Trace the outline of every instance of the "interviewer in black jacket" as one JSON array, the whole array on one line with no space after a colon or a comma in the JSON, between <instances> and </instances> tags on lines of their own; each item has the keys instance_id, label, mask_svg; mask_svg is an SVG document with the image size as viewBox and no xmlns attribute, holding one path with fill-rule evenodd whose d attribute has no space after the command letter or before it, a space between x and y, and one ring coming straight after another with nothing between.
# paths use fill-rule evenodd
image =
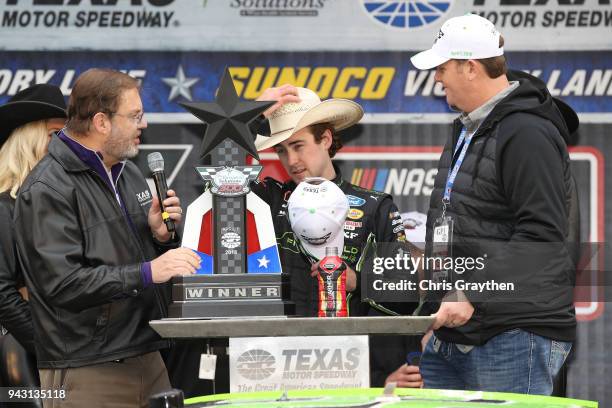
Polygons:
<instances>
[{"instance_id":1,"label":"interviewer in black jacket","mask_svg":"<svg viewBox=\"0 0 612 408\"><path fill-rule=\"evenodd\" d=\"M16 256L15 235L12 219L15 200L19 188L31 170L46 153L51 134L61 129L64 125L66 116L64 99L58 87L45 84L38 84L25 89L17 93L5 104L0 107L0 231L0 325L9 333L0 338L0 383L4 386L36 386L38 382L38 375L35 369L34 344L31 319L23 275Z\"/></svg>"},{"instance_id":2,"label":"interviewer in black jacket","mask_svg":"<svg viewBox=\"0 0 612 408\"><path fill-rule=\"evenodd\" d=\"M23 267L29 292L36 350L42 389L65 389L63 406L90 407L147 406L149 395L170 388L167 372L158 350L168 344L149 327L149 321L165 316L165 306L158 284L166 282L173 276L193 274L199 265L199 257L189 249L176 247L177 238L168 231L162 220L159 200L153 197L143 176L134 164L127 160L137 154L142 130L147 126L139 93L139 82L128 75L111 70L91 69L82 74L75 83L69 101L67 126L49 143L49 152L32 171L22 186L16 202L14 218L19 259ZM172 220L180 223L182 212L178 198L171 189L163 203Z\"/></svg>"}]
</instances>

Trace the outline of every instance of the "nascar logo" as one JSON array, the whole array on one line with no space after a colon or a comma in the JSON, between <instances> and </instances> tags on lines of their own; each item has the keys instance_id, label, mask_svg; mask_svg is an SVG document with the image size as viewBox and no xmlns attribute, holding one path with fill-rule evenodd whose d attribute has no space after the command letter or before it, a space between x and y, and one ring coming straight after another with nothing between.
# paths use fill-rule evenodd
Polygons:
<instances>
[{"instance_id":1,"label":"nascar logo","mask_svg":"<svg viewBox=\"0 0 612 408\"><path fill-rule=\"evenodd\" d=\"M431 195L436 175L437 175L437 168L433 167L428 169L415 167L410 169L404 168L356 168L352 170L351 183L360 187L371 190L380 191L396 196L427 196Z\"/></svg>"}]
</instances>

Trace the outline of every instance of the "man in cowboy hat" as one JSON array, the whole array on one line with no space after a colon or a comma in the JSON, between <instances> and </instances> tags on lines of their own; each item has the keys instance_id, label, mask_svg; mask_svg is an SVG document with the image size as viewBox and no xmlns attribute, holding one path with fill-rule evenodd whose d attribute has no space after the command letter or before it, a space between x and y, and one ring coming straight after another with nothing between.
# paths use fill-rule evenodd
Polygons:
<instances>
[{"instance_id":1,"label":"man in cowboy hat","mask_svg":"<svg viewBox=\"0 0 612 408\"><path fill-rule=\"evenodd\" d=\"M61 405L73 407L90 406L148 406L148 395L170 389L168 375L158 350L169 344L148 326L149 321L161 318L166 315L162 284L173 276L193 274L201 262L192 250L178 247L178 238L168 231L162 220L159 200L153 197L144 178L134 163L127 160L137 154L142 130L146 127L138 81L126 74L106 69L91 69L78 76L70 96L67 126L49 143L49 152L23 183L15 207L15 224L18 253L31 293L31 309L41 383L43 389L64 389L66 393ZM178 197L170 190L164 205L172 220L180 223L182 211ZM54 400L45 400L50 406Z\"/></svg>"},{"instance_id":2,"label":"man in cowboy hat","mask_svg":"<svg viewBox=\"0 0 612 408\"><path fill-rule=\"evenodd\" d=\"M344 252L342 256L347 265L352 283L350 289L355 289L359 280L355 276L356 267L371 233L378 242L406 241L399 212L390 195L352 185L343 179L339 169L331 160L342 146L338 132L359 122L363 115L363 110L359 104L345 99L331 99L322 101L313 90L287 85L265 90L258 100L277 100L276 104L263 113L269 120L270 136L258 135L255 143L258 151L273 147L291 180L283 182L268 178L253 185L253 191L270 204L283 270L290 274L292 299L296 304L296 314L307 316L316 316L318 295L316 278L317 258L307 258L300 252L298 242L286 215L289 197L298 184L307 177L321 177L335 182L349 199L351 210L344 227ZM371 337L371 351L372 385L381 386L387 381L397 382L400 387L417 387L422 385L418 367L402 364L406 359L407 347L415 350L419 346L402 336ZM380 305L360 303L358 287L350 296L350 313L354 315L376 315L385 314L389 311ZM413 310L401 310L403 314Z\"/></svg>"}]
</instances>

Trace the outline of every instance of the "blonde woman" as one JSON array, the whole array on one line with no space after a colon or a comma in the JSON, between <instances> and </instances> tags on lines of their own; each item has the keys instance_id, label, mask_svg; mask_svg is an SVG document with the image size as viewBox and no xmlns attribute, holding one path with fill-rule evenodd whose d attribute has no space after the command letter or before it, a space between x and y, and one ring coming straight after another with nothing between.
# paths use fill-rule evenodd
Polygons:
<instances>
[{"instance_id":1,"label":"blonde woman","mask_svg":"<svg viewBox=\"0 0 612 408\"><path fill-rule=\"evenodd\" d=\"M0 324L8 334L0 337L0 386L33 386L37 381L37 372L34 363L34 352L33 331L28 304L24 299L26 292L20 289L24 287L23 275L18 264L15 251L15 240L12 217L17 191L30 171L47 152L47 146L53 133L63 128L66 116L64 99L59 88L51 85L41 84L24 89L0 107Z\"/></svg>"}]
</instances>

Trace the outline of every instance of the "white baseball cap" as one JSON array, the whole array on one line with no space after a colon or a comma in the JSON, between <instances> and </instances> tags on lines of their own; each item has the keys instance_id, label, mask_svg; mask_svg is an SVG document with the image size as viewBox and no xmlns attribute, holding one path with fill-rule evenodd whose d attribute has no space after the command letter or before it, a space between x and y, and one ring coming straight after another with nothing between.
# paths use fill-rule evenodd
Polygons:
<instances>
[{"instance_id":1,"label":"white baseball cap","mask_svg":"<svg viewBox=\"0 0 612 408\"><path fill-rule=\"evenodd\" d=\"M490 21L480 16L473 14L467 14L462 16L451 18L443 24L431 49L419 53L411 57L412 64L417 68L423 70L434 68L452 59L484 59L503 55L504 51L499 45L500 33Z\"/></svg>"},{"instance_id":2,"label":"white baseball cap","mask_svg":"<svg viewBox=\"0 0 612 408\"><path fill-rule=\"evenodd\" d=\"M288 213L291 227L307 255L318 260L325 257L326 247L338 247L338 254L342 254L344 246L344 224L349 208L348 198L336 184L325 178L307 178L298 185L291 195L288 201Z\"/></svg>"},{"instance_id":3,"label":"white baseball cap","mask_svg":"<svg viewBox=\"0 0 612 408\"><path fill-rule=\"evenodd\" d=\"M316 93L310 89L298 87L297 89L300 102L285 104L271 114L269 121L271 136L256 135L255 145L258 151L264 150L284 141L300 130L310 125L329 122L335 131L340 131L357 123L363 117L364 112L361 106L353 101L345 99L330 99L322 101Z\"/></svg>"}]
</instances>

